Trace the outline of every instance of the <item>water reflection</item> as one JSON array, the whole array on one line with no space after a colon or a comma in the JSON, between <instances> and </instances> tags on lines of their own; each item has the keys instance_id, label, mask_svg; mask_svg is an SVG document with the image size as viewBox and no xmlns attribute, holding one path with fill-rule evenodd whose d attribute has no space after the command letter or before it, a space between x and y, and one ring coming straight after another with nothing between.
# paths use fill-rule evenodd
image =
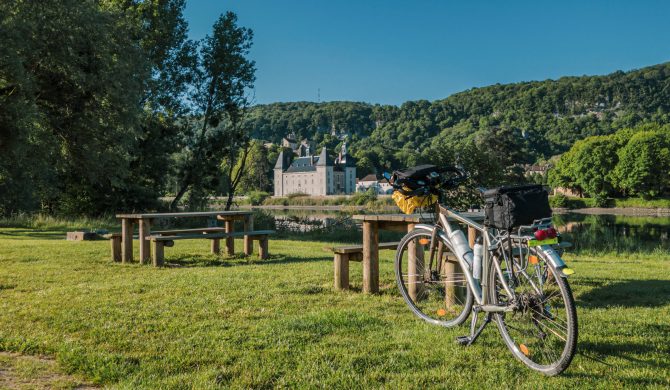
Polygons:
<instances>
[{"instance_id":1,"label":"water reflection","mask_svg":"<svg viewBox=\"0 0 670 390\"><path fill-rule=\"evenodd\" d=\"M588 215L572 213L554 216L554 223L567 240L573 243L573 252L585 251L594 252L639 252L670 251L670 217L648 217L609 215Z\"/></svg>"}]
</instances>

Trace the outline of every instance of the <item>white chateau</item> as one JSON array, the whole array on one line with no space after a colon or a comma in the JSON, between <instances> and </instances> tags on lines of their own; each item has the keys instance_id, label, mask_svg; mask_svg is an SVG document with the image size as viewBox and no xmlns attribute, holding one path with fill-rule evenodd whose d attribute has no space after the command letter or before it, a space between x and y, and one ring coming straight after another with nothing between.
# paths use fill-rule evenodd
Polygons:
<instances>
[{"instance_id":1,"label":"white chateau","mask_svg":"<svg viewBox=\"0 0 670 390\"><path fill-rule=\"evenodd\" d=\"M341 151L335 160L329 157L325 146L318 156L312 155L313 144L308 141L303 141L299 145L294 138L289 137L284 140L283 145L291 148L297 157L290 161L293 156L289 153L281 152L278 157L274 170L274 196L285 196L292 193L304 193L310 195L326 195L349 194L356 192L356 169L354 157L347 155L346 141L343 145Z\"/></svg>"}]
</instances>

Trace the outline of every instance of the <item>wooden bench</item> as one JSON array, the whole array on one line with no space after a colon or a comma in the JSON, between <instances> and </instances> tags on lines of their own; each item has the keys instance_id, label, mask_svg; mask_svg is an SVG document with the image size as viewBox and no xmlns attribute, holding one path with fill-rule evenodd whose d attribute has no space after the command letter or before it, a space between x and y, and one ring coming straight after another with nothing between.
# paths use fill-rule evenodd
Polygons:
<instances>
[{"instance_id":1,"label":"wooden bench","mask_svg":"<svg viewBox=\"0 0 670 390\"><path fill-rule=\"evenodd\" d=\"M325 248L324 249L334 252L334 285L336 289L345 290L349 288L349 261L363 261L363 245L353 245L351 246L344 246ZM383 243L379 243L378 246L379 250L389 249L390 250L396 250L399 242L387 242Z\"/></svg>"},{"instance_id":2,"label":"wooden bench","mask_svg":"<svg viewBox=\"0 0 670 390\"><path fill-rule=\"evenodd\" d=\"M251 244L254 240L259 242L259 257L266 260L269 254L268 249L268 236L276 233L272 230L244 231L228 233L221 231L223 228L205 228L203 229L187 229L168 231L164 231L159 234L153 234L145 238L153 243L152 262L154 266L162 266L164 262L164 247L173 247L175 240L192 239L207 239L219 241L221 239L233 239L237 237L246 237ZM245 246L245 255L252 255L252 245ZM212 249L214 252L214 243L212 243Z\"/></svg>"}]
</instances>

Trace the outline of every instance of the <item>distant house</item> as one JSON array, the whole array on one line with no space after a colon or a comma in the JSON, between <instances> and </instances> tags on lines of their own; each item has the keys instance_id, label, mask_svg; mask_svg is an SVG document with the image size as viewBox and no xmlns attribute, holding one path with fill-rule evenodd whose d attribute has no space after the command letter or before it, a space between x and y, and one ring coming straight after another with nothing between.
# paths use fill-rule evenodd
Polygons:
<instances>
[{"instance_id":1,"label":"distant house","mask_svg":"<svg viewBox=\"0 0 670 390\"><path fill-rule=\"evenodd\" d=\"M296 158L282 151L279 155L274 170L274 196L285 196L292 193L304 193L310 195L326 195L349 194L355 192L356 169L354 157L348 155L345 141L340 152L335 160L329 157L326 148L322 148L321 153L317 156L311 154L312 147L305 148L305 155L300 155Z\"/></svg>"},{"instance_id":2,"label":"distant house","mask_svg":"<svg viewBox=\"0 0 670 390\"><path fill-rule=\"evenodd\" d=\"M393 190L392 186L384 179L380 179L374 174L370 174L357 180L356 191L359 192L364 192L373 187L378 195L392 194Z\"/></svg>"},{"instance_id":3,"label":"distant house","mask_svg":"<svg viewBox=\"0 0 670 390\"><path fill-rule=\"evenodd\" d=\"M549 168L549 165L534 165L526 164L523 166L524 170L524 174L525 176L529 176L535 174L539 174L543 176L546 175L547 172Z\"/></svg>"}]
</instances>

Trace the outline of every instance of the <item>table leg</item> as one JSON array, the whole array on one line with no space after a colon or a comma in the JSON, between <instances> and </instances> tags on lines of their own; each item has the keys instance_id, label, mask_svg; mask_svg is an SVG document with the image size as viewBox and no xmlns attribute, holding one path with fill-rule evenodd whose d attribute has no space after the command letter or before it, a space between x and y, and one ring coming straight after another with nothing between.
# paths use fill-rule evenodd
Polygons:
<instances>
[{"instance_id":1,"label":"table leg","mask_svg":"<svg viewBox=\"0 0 670 390\"><path fill-rule=\"evenodd\" d=\"M122 255L122 263L128 263L133 261L133 221L129 219L124 218L122 221L122 244L123 248Z\"/></svg>"},{"instance_id":2,"label":"table leg","mask_svg":"<svg viewBox=\"0 0 670 390\"><path fill-rule=\"evenodd\" d=\"M363 221L363 293L377 293L379 290L379 274L378 251L378 225L376 221Z\"/></svg>"},{"instance_id":3,"label":"table leg","mask_svg":"<svg viewBox=\"0 0 670 390\"><path fill-rule=\"evenodd\" d=\"M234 255L234 238L232 237L226 237L226 255L230 256ZM230 219L224 221L224 228L226 233L233 233L234 231L234 221Z\"/></svg>"},{"instance_id":4,"label":"table leg","mask_svg":"<svg viewBox=\"0 0 670 390\"><path fill-rule=\"evenodd\" d=\"M477 234L477 230L475 228L468 226L468 240L470 248L474 248L476 238Z\"/></svg>"},{"instance_id":5,"label":"table leg","mask_svg":"<svg viewBox=\"0 0 670 390\"><path fill-rule=\"evenodd\" d=\"M150 235L151 221L147 219L139 219L139 238L140 260L140 264L144 264L150 260L150 242L146 240L146 237Z\"/></svg>"},{"instance_id":6,"label":"table leg","mask_svg":"<svg viewBox=\"0 0 670 390\"><path fill-rule=\"evenodd\" d=\"M253 252L253 241L249 235L245 235L243 240L244 254L250 256ZM253 226L253 215L248 215L244 221L244 231L247 232L253 231L254 227Z\"/></svg>"},{"instance_id":7,"label":"table leg","mask_svg":"<svg viewBox=\"0 0 670 390\"><path fill-rule=\"evenodd\" d=\"M211 239L211 253L216 255L220 254L220 239Z\"/></svg>"},{"instance_id":8,"label":"table leg","mask_svg":"<svg viewBox=\"0 0 670 390\"><path fill-rule=\"evenodd\" d=\"M416 302L420 297L422 293L422 286L424 267L424 253L422 245L417 245L418 239L411 240L408 245L408 292L412 300ZM414 228L414 224L408 224L408 231L412 231Z\"/></svg>"}]
</instances>

